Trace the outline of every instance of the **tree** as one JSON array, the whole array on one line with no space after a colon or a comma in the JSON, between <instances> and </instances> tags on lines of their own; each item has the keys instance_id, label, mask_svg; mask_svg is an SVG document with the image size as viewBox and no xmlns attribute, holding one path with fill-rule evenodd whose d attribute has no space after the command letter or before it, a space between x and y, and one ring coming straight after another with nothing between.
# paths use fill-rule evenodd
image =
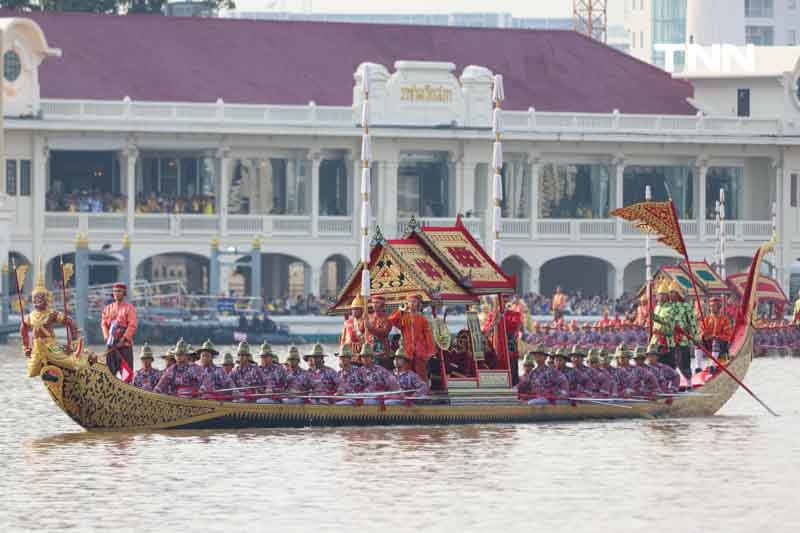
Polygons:
<instances>
[{"instance_id":1,"label":"tree","mask_svg":"<svg viewBox=\"0 0 800 533\"><path fill-rule=\"evenodd\" d=\"M0 8L33 11L71 11L101 13L107 14L138 13L163 14L167 0L0 0ZM235 8L234 0L204 0L203 3L207 4L211 10L216 10L222 8Z\"/></svg>"}]
</instances>

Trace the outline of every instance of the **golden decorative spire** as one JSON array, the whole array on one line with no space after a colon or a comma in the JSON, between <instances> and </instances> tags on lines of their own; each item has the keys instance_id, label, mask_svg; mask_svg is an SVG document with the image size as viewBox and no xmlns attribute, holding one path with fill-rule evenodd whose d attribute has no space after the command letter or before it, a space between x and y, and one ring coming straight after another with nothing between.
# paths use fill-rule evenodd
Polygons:
<instances>
[{"instance_id":1,"label":"golden decorative spire","mask_svg":"<svg viewBox=\"0 0 800 533\"><path fill-rule=\"evenodd\" d=\"M89 242L88 235L80 232L76 234L75 242L75 246L81 248L88 248Z\"/></svg>"},{"instance_id":2,"label":"golden decorative spire","mask_svg":"<svg viewBox=\"0 0 800 533\"><path fill-rule=\"evenodd\" d=\"M214 237L213 239L212 237L211 244L210 242L212 248L219 248L220 242L218 237Z\"/></svg>"},{"instance_id":3,"label":"golden decorative spire","mask_svg":"<svg viewBox=\"0 0 800 533\"><path fill-rule=\"evenodd\" d=\"M124 248L130 248L131 242L129 236L127 232L123 233L122 246Z\"/></svg>"},{"instance_id":4,"label":"golden decorative spire","mask_svg":"<svg viewBox=\"0 0 800 533\"><path fill-rule=\"evenodd\" d=\"M44 294L48 294L49 292L46 287L45 282L45 275L41 257L38 259L37 268L36 281L31 295Z\"/></svg>"},{"instance_id":5,"label":"golden decorative spire","mask_svg":"<svg viewBox=\"0 0 800 533\"><path fill-rule=\"evenodd\" d=\"M255 237L252 241L252 247L255 249L260 249L261 247L262 242L260 238L259 237Z\"/></svg>"}]
</instances>

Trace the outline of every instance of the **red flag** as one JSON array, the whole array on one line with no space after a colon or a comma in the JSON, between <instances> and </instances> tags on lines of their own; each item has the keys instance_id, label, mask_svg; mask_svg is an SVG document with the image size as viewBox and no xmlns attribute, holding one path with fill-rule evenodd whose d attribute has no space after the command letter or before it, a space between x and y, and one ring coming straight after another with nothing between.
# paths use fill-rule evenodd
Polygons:
<instances>
[{"instance_id":1,"label":"red flag","mask_svg":"<svg viewBox=\"0 0 800 533\"><path fill-rule=\"evenodd\" d=\"M119 372L122 380L127 383L131 383L134 376L132 369L128 365L124 358L120 357L121 367Z\"/></svg>"},{"instance_id":2,"label":"red flag","mask_svg":"<svg viewBox=\"0 0 800 533\"><path fill-rule=\"evenodd\" d=\"M613 210L610 214L632 222L637 229L656 235L658 241L675 250L682 256L686 257L687 253L678 219L672 201L664 202L644 202Z\"/></svg>"}]
</instances>

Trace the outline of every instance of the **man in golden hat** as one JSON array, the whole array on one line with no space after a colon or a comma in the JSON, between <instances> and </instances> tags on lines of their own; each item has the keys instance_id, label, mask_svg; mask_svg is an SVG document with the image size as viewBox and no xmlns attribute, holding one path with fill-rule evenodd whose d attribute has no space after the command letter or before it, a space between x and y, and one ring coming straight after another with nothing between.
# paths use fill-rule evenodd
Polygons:
<instances>
[{"instance_id":1,"label":"man in golden hat","mask_svg":"<svg viewBox=\"0 0 800 533\"><path fill-rule=\"evenodd\" d=\"M390 322L401 331L403 347L406 353L412 360L414 370L423 380L428 381L427 363L435 352L431 327L426 317L422 315L422 298L416 294L412 294L407 297L407 309L400 308L394 311L389 317Z\"/></svg>"},{"instance_id":2,"label":"man in golden hat","mask_svg":"<svg viewBox=\"0 0 800 533\"><path fill-rule=\"evenodd\" d=\"M29 359L28 364L28 377L38 377L45 364L53 364L62 368L74 370L84 368L89 365L86 360L76 358L57 344L54 331L55 325L63 325L73 330L73 338L77 337L77 333L71 320L62 313L53 310L50 306L51 293L45 288L44 277L44 269L40 266L32 296L33 310L25 316L20 325L20 332L23 342L24 352ZM29 336L29 332L32 337L32 344Z\"/></svg>"},{"instance_id":3,"label":"man in golden hat","mask_svg":"<svg viewBox=\"0 0 800 533\"><path fill-rule=\"evenodd\" d=\"M372 309L368 317L367 322L368 342L372 344L376 355L380 364L386 368L390 368L391 362L390 353L389 334L393 327L390 321L386 308L385 298L380 295L375 295L370 297L370 301Z\"/></svg>"},{"instance_id":4,"label":"man in golden hat","mask_svg":"<svg viewBox=\"0 0 800 533\"><path fill-rule=\"evenodd\" d=\"M663 345L667 348L659 356L659 362L675 368L674 343L673 335L674 331L675 310L674 305L670 298L669 287L669 281L663 280L656 286L656 293L657 303L653 313L653 333L649 344Z\"/></svg>"},{"instance_id":5,"label":"man in golden hat","mask_svg":"<svg viewBox=\"0 0 800 533\"><path fill-rule=\"evenodd\" d=\"M367 322L363 316L365 311L365 298L359 293L350 304L350 317L346 319L343 328L340 338L340 346L346 344L350 346L354 354L360 353L361 348L367 340Z\"/></svg>"},{"instance_id":6,"label":"man in golden hat","mask_svg":"<svg viewBox=\"0 0 800 533\"><path fill-rule=\"evenodd\" d=\"M152 366L154 359L153 351L146 341L140 352L140 360L143 366L136 373L133 382L134 386L147 391L152 391L157 384L161 376L161 372Z\"/></svg>"},{"instance_id":7,"label":"man in golden hat","mask_svg":"<svg viewBox=\"0 0 800 533\"><path fill-rule=\"evenodd\" d=\"M130 370L133 371L133 350L134 336L138 326L138 320L136 311L133 305L125 301L127 286L122 283L115 283L112 287L112 293L113 301L104 308L102 312L101 325L103 336L106 341L106 345L109 350L107 357L107 363L110 371L114 376L122 367L121 360L124 360Z\"/></svg>"}]
</instances>

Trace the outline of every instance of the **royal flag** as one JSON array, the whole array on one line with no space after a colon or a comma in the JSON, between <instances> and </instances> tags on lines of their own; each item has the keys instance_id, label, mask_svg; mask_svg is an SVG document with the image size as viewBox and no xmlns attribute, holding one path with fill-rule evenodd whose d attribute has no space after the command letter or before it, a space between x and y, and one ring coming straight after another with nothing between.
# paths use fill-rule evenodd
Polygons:
<instances>
[{"instance_id":1,"label":"royal flag","mask_svg":"<svg viewBox=\"0 0 800 533\"><path fill-rule=\"evenodd\" d=\"M125 359L121 357L120 359L121 363L121 367L119 373L122 380L127 383L131 383L134 376L134 372L128 365Z\"/></svg>"},{"instance_id":2,"label":"royal flag","mask_svg":"<svg viewBox=\"0 0 800 533\"><path fill-rule=\"evenodd\" d=\"M664 202L642 202L611 211L611 215L633 222L635 227L641 231L656 235L658 241L678 252L681 256L686 257L687 253L678 219L672 201Z\"/></svg>"}]
</instances>

